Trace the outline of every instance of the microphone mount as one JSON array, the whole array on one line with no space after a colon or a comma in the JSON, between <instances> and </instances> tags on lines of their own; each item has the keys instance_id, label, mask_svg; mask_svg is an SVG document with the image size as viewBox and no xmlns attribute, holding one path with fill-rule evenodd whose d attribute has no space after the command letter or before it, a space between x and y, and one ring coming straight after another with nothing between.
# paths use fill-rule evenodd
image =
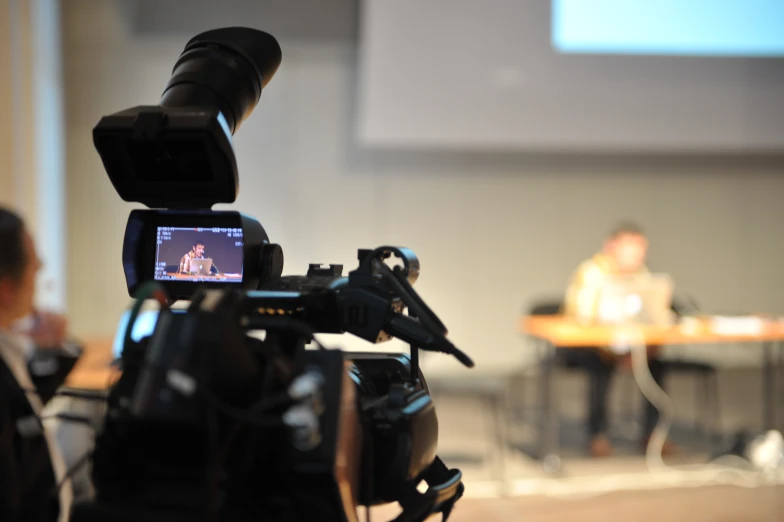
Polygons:
<instances>
[{"instance_id":1,"label":"microphone mount","mask_svg":"<svg viewBox=\"0 0 784 522\"><path fill-rule=\"evenodd\" d=\"M411 286L418 278L420 264L414 253L406 248L384 246L373 250L358 250L359 267L344 278L341 265L311 265L307 276L284 276L265 285L261 290L246 292L243 305L245 327L250 330L275 328L273 318L295 318L305 323L312 333L350 333L372 343L379 343L397 338L409 344L413 375L418 375L418 349L451 354L467 367L474 367L473 361L447 338L447 330L441 321ZM391 269L386 263L393 258L399 262Z\"/></svg>"}]
</instances>

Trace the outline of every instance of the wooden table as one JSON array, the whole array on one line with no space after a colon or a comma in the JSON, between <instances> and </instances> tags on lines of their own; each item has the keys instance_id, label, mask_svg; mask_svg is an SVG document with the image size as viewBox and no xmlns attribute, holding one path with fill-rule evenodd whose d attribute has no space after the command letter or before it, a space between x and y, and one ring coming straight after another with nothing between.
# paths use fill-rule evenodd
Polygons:
<instances>
[{"instance_id":1,"label":"wooden table","mask_svg":"<svg viewBox=\"0 0 784 522\"><path fill-rule=\"evenodd\" d=\"M774 347L780 348L784 337L784 323L780 321L766 320L758 332L730 335L714 332L710 318L691 318L687 324L667 327L639 326L634 332L641 334L646 345L674 345L746 343L763 344L763 425L765 429L773 429L777 424L775 406L778 400L778 364L774 357ZM557 315L521 317L519 331L554 348L601 347L611 346L618 340L621 328L609 325L582 324L572 319ZM540 455L545 458L549 455L554 456L560 463L560 458L548 452L547 446L553 447L549 438L554 435L551 426L554 406L551 389L553 357L545 357L542 361L543 375L542 384L543 416Z\"/></svg>"},{"instance_id":2,"label":"wooden table","mask_svg":"<svg viewBox=\"0 0 784 522\"><path fill-rule=\"evenodd\" d=\"M111 363L113 359L112 347L113 339L104 337L88 338L83 341L83 353L66 380L65 385L74 388L97 390L106 390L119 374L118 370L111 367Z\"/></svg>"},{"instance_id":3,"label":"wooden table","mask_svg":"<svg viewBox=\"0 0 784 522\"><path fill-rule=\"evenodd\" d=\"M653 326L641 326L637 329L644 337L647 345L668 345L776 342L784 341L784 323L776 321L766 321L759 333L729 335L717 333L712 330L709 318L698 318L686 326L657 327ZM585 325L558 315L550 316L528 316L521 319L520 332L548 341L555 347L578 347L583 346L604 347L612 345L618 333L618 327L603 325Z\"/></svg>"}]
</instances>

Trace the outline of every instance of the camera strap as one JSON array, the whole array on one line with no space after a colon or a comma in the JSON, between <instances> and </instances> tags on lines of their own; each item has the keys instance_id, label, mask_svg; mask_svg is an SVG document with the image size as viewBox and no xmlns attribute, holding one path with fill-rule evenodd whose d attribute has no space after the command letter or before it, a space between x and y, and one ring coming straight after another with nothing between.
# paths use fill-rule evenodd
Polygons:
<instances>
[{"instance_id":1,"label":"camera strap","mask_svg":"<svg viewBox=\"0 0 784 522\"><path fill-rule=\"evenodd\" d=\"M462 474L460 470L448 468L437 455L435 460L425 472L423 478L429 487L423 494L416 489L417 484L412 484L408 486L399 502L403 510L401 514L391 522L423 522L435 513L443 513L442 521L446 521L451 513L455 503L461 498L464 492L464 486L462 482Z\"/></svg>"}]
</instances>

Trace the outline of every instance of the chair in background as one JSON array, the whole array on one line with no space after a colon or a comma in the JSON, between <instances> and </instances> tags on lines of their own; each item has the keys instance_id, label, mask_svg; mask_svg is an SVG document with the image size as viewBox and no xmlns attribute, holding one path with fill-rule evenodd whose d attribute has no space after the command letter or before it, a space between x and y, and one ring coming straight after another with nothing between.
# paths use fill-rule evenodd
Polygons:
<instances>
[{"instance_id":1,"label":"chair in background","mask_svg":"<svg viewBox=\"0 0 784 522\"><path fill-rule=\"evenodd\" d=\"M489 460L493 462L492 476L500 483L503 494L506 483L507 433L507 403L510 375L478 374L473 371L459 377L429 376L426 381L429 391L436 400L440 396L447 396L478 400L488 408L492 418L490 431L492 432L491 455L483 460Z\"/></svg>"},{"instance_id":2,"label":"chair in background","mask_svg":"<svg viewBox=\"0 0 784 522\"><path fill-rule=\"evenodd\" d=\"M695 376L694 407L694 426L697 432L702 434L706 439L706 444L709 451L715 450L715 444L721 434L719 390L718 375L716 368L710 364L701 362L682 360L665 361L666 371L671 374L678 373L689 374Z\"/></svg>"},{"instance_id":3,"label":"chair in background","mask_svg":"<svg viewBox=\"0 0 784 522\"><path fill-rule=\"evenodd\" d=\"M709 452L713 450L721 432L718 375L715 367L707 363L683 360L664 360L665 373L669 376L680 373L694 376L695 389L693 394L694 405L693 430L704 438L705 445ZM638 409L635 402L637 385L632 377L623 381L624 392L620 395L622 396L621 407L624 423L633 423L635 432L639 427L638 422ZM627 435L630 430L626 429L623 434Z\"/></svg>"},{"instance_id":4,"label":"chair in background","mask_svg":"<svg viewBox=\"0 0 784 522\"><path fill-rule=\"evenodd\" d=\"M685 360L666 360L665 365L666 371L672 374L681 373L695 375L694 408L694 426L697 432L703 434L706 438L709 451L713 450L717 440L721 435L721 415L720 408L718 375L716 367L709 363ZM672 309L678 317L700 314L700 308L696 301L690 296L686 294L680 294L673 298Z\"/></svg>"}]
</instances>

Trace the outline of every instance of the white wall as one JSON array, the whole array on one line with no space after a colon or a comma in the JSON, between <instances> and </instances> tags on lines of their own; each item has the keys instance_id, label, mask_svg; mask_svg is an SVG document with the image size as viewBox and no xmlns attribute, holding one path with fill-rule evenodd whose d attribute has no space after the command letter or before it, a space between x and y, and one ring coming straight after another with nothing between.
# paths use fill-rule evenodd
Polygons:
<instances>
[{"instance_id":1,"label":"white wall","mask_svg":"<svg viewBox=\"0 0 784 522\"><path fill-rule=\"evenodd\" d=\"M6 205L20 214L37 242L38 255L43 261L36 293L36 304L44 309L62 311L66 304L66 267L63 259L67 243L65 220L65 173L62 104L63 83L61 73L59 0L32 0L24 2L0 0L0 128L0 205Z\"/></svg>"},{"instance_id":2,"label":"white wall","mask_svg":"<svg viewBox=\"0 0 784 522\"><path fill-rule=\"evenodd\" d=\"M649 230L653 246L650 265L671 272L682 290L696 296L707 311L784 313L781 230L784 225L784 170L781 159L638 157L572 157L493 154L374 152L357 150L351 141L355 105L356 49L351 38L282 38L283 64L265 92L258 108L237 134L235 143L241 176L241 194L235 208L256 216L286 252L286 273L304 273L309 262L334 262L353 268L357 249L392 243L411 247L420 257L423 272L415 287L442 317L457 344L487 368L524 360L525 347L515 328L521 310L537 297L560 293L571 270L598 247L606 229L620 216L638 220ZM192 33L165 35L155 31L134 31L128 3L93 0L64 0L64 44L68 141L70 304L73 326L80 335L110 334L122 309L128 304L120 260L122 234L131 205L121 202L109 183L91 143L91 129L101 115L138 104L157 102L177 57ZM263 19L243 13L242 23L275 32ZM361 347L363 343L346 339L343 346ZM454 367L440 357L427 362ZM210 18L201 21L202 28L210 28Z\"/></svg>"}]
</instances>

